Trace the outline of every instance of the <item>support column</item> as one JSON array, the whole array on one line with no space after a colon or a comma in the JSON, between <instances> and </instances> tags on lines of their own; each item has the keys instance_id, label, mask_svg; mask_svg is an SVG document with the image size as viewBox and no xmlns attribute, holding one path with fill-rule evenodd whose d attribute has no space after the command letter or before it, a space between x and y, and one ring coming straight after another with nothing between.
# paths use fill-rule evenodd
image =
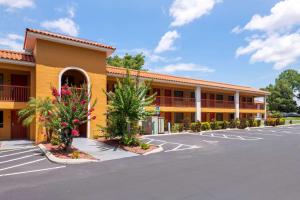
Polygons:
<instances>
[{"instance_id":1,"label":"support column","mask_svg":"<svg viewBox=\"0 0 300 200\"><path fill-rule=\"evenodd\" d=\"M201 123L201 87L199 86L198 85L195 89L195 98L196 102L195 100L196 111L195 116L196 114L196 121L200 121Z\"/></svg>"},{"instance_id":2,"label":"support column","mask_svg":"<svg viewBox=\"0 0 300 200\"><path fill-rule=\"evenodd\" d=\"M268 119L267 118L267 100L266 102L267 96L265 96L264 99L264 120Z\"/></svg>"},{"instance_id":3,"label":"support column","mask_svg":"<svg viewBox=\"0 0 300 200\"><path fill-rule=\"evenodd\" d=\"M235 98L235 119L239 119L240 112L240 108L239 103L240 102L239 97L240 96L238 91L236 91L235 96L234 100Z\"/></svg>"}]
</instances>

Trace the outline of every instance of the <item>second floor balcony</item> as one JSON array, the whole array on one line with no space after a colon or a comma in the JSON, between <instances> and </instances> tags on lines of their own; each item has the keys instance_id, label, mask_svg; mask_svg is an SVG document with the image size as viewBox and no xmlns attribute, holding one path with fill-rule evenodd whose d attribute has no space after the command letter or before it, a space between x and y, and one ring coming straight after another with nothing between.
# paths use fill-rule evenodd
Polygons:
<instances>
[{"instance_id":1,"label":"second floor balcony","mask_svg":"<svg viewBox=\"0 0 300 200\"><path fill-rule=\"evenodd\" d=\"M177 107L194 107L196 106L196 102L195 98L177 97L161 96L157 96L156 99L153 104L156 106ZM201 102L201 107L204 108L220 108L235 109L235 102L233 101L218 100L212 99L202 99ZM240 109L250 109L261 110L265 109L263 104L258 104L250 102L240 102Z\"/></svg>"},{"instance_id":2,"label":"second floor balcony","mask_svg":"<svg viewBox=\"0 0 300 200\"><path fill-rule=\"evenodd\" d=\"M0 85L0 101L4 101L21 102L27 102L29 99L30 91L30 87L28 86L24 86L6 85Z\"/></svg>"}]
</instances>

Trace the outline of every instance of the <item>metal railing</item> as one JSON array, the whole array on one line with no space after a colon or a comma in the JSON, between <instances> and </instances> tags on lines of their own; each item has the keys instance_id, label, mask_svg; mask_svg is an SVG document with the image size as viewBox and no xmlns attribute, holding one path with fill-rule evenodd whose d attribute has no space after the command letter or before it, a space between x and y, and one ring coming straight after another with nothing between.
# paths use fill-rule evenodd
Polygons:
<instances>
[{"instance_id":1,"label":"metal railing","mask_svg":"<svg viewBox=\"0 0 300 200\"><path fill-rule=\"evenodd\" d=\"M230 101L218 100L202 99L201 102L201 106L205 108L235 108L235 104L234 101Z\"/></svg>"},{"instance_id":2,"label":"metal railing","mask_svg":"<svg viewBox=\"0 0 300 200\"><path fill-rule=\"evenodd\" d=\"M28 86L23 86L5 85L0 85L0 101L5 101L22 102L27 102L29 98L30 92L30 87Z\"/></svg>"}]
</instances>

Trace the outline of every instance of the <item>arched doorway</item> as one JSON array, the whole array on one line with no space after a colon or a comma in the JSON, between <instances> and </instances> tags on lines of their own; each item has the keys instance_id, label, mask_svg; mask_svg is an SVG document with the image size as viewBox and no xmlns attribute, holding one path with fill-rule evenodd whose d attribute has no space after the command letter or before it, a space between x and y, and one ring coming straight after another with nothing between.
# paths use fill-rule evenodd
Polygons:
<instances>
[{"instance_id":1,"label":"arched doorway","mask_svg":"<svg viewBox=\"0 0 300 200\"><path fill-rule=\"evenodd\" d=\"M87 85L89 89L89 78L86 72L83 70L79 68L69 67L71 68L66 68L60 73L59 82L59 88L61 89L62 86L66 84L68 84L68 86L73 87L80 88L82 84L87 84ZM79 128L80 137L88 137L89 135L89 122L80 125Z\"/></svg>"}]
</instances>

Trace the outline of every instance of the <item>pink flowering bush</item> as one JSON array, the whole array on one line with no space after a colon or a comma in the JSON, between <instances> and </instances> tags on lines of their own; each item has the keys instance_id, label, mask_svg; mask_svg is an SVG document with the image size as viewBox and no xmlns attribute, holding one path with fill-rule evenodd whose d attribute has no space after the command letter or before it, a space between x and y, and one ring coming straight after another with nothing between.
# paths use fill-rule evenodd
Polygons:
<instances>
[{"instance_id":1,"label":"pink flowering bush","mask_svg":"<svg viewBox=\"0 0 300 200\"><path fill-rule=\"evenodd\" d=\"M60 123L56 131L59 133L61 141L62 141L65 147L65 150L69 150L72 144L73 138L80 136L79 127L81 125L87 123L87 121L96 119L96 116L93 116L94 107L97 101L91 102L91 93L88 89L86 85L82 85L81 88L69 87L66 83L61 89L60 95L56 88L52 88L52 94L55 99L54 104L56 108L55 110L57 119ZM90 103L90 108L88 107Z\"/></svg>"}]
</instances>

